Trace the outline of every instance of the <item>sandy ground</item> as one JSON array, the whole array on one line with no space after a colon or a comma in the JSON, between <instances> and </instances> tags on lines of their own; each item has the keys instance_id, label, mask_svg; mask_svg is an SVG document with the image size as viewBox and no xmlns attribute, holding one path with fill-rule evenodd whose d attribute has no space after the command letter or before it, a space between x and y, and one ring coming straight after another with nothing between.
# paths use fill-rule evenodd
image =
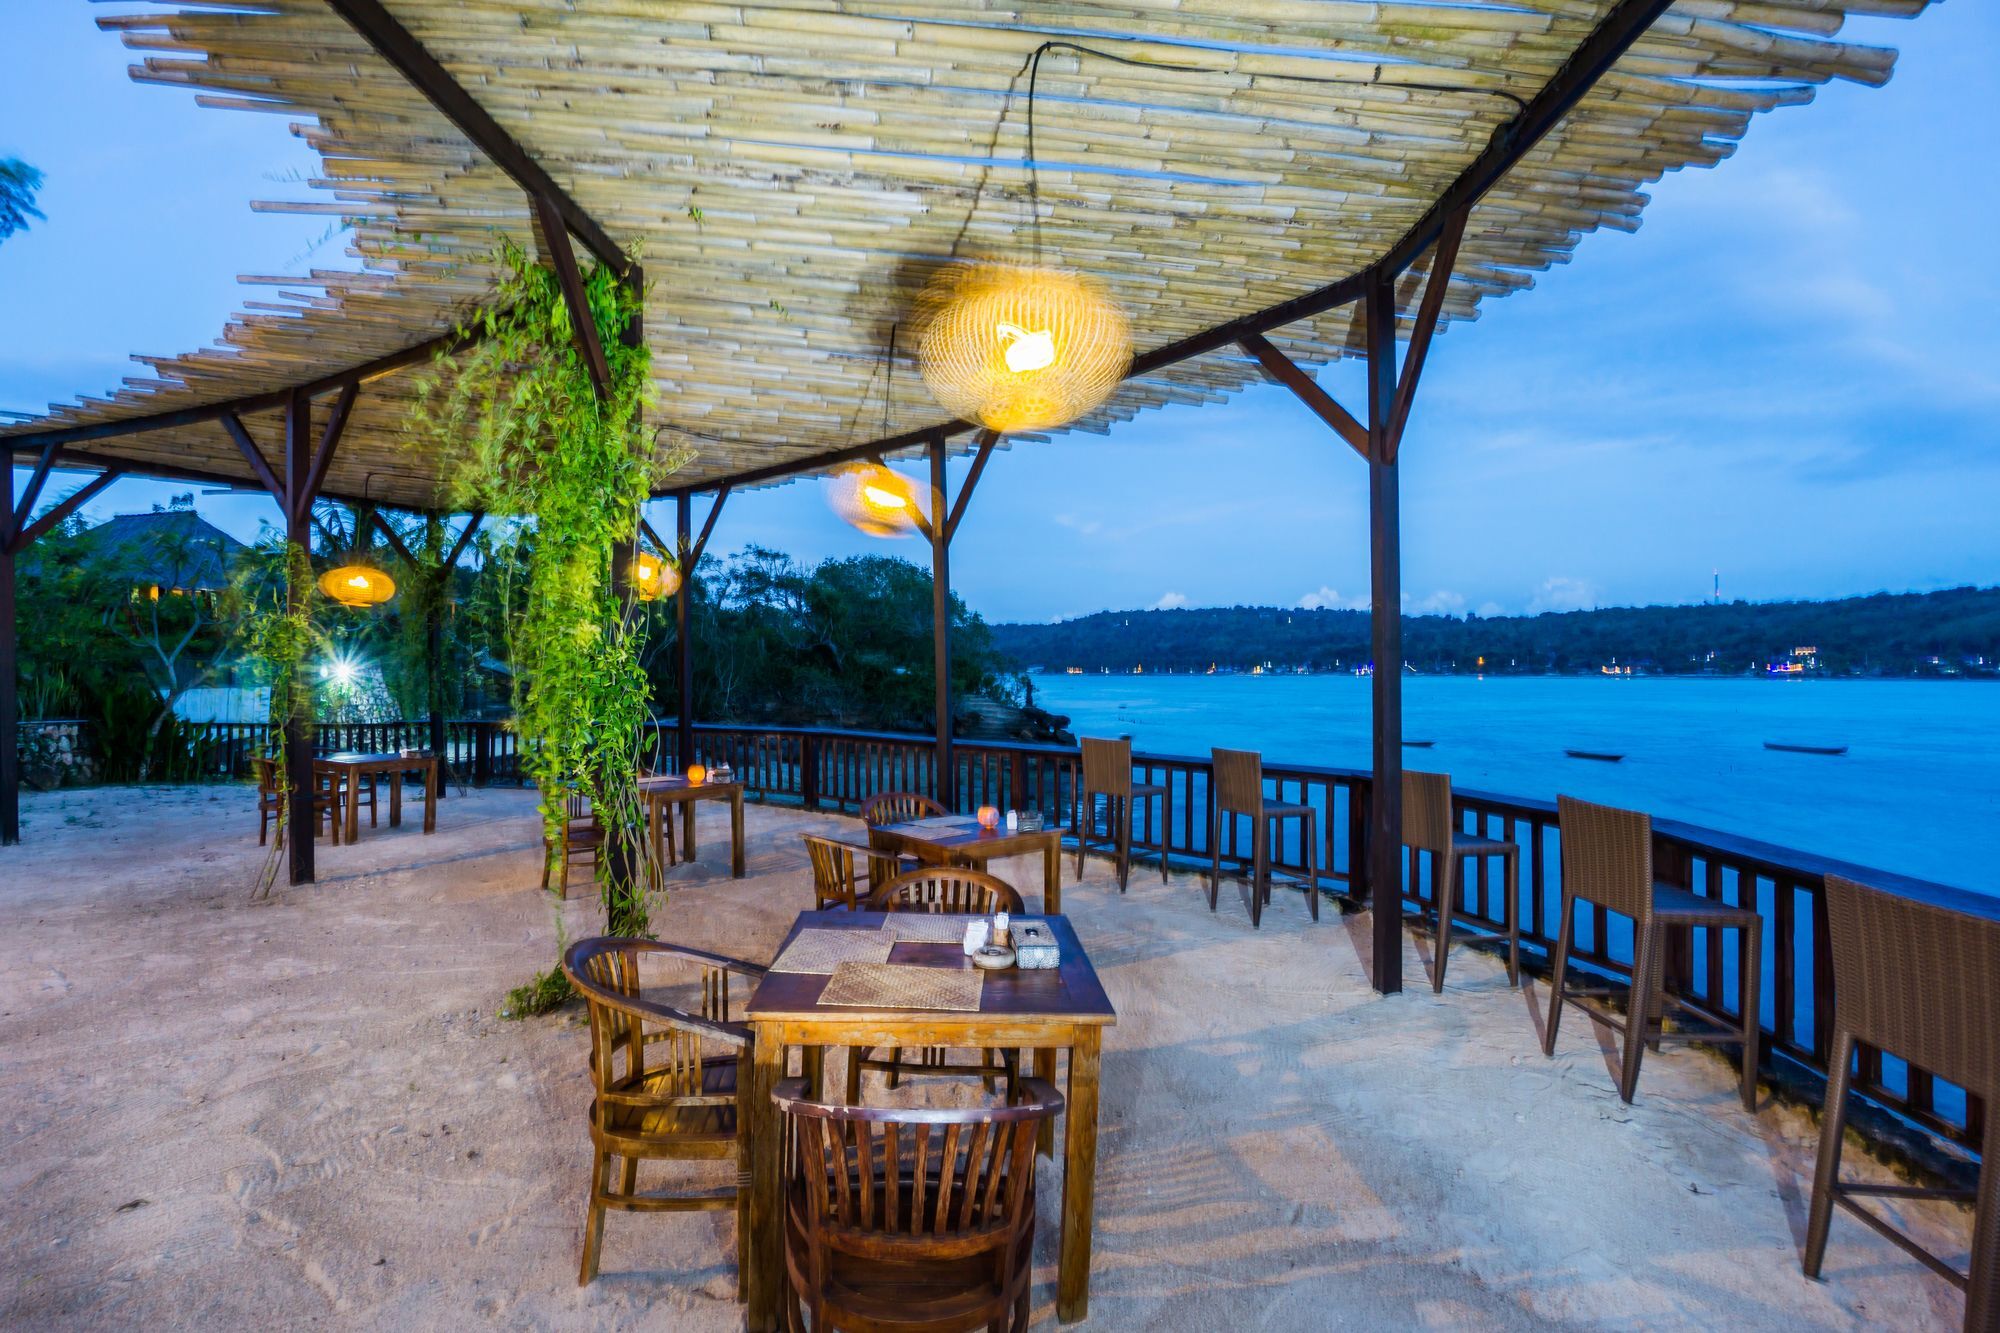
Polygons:
<instances>
[{"instance_id":1,"label":"sandy ground","mask_svg":"<svg viewBox=\"0 0 2000 1333\"><path fill-rule=\"evenodd\" d=\"M320 851L321 883L251 904L253 799L246 789L74 791L26 798L26 843L0 856L0 1322L10 1327L453 1327L725 1329L735 1327L733 1215L610 1216L601 1280L575 1285L587 1165L585 1047L578 1013L508 1024L493 1016L503 992L555 956L557 914L536 887L540 852L531 796L498 790L451 797L431 838L411 824ZM1721 1063L1684 1048L1648 1057L1636 1106L1616 1100L1604 1034L1571 1016L1553 1062L1539 1054L1540 985L1510 991L1496 961L1461 947L1445 994L1376 998L1364 980L1366 916L1310 923L1296 894L1280 894L1256 933L1231 889L1211 916L1195 879L1139 868L1122 899L1099 861L1065 902L1121 1016L1106 1042L1092 1328L1956 1327L1959 1295L1852 1220L1836 1219L1824 1284L1799 1273L1814 1134L1796 1112L1743 1113ZM661 935L763 961L809 896L798 832L852 821L751 808L748 880L729 881L721 813L703 806L703 851L655 914ZM1051 1327L1059 1168L1046 1164L1036 1292L1037 1325ZM1970 1228L1965 1215L1941 1210L1919 1220L1960 1255ZM572 934L594 929L595 902L567 906ZM1411 939L1405 973L1419 979L1427 945Z\"/></svg>"}]
</instances>

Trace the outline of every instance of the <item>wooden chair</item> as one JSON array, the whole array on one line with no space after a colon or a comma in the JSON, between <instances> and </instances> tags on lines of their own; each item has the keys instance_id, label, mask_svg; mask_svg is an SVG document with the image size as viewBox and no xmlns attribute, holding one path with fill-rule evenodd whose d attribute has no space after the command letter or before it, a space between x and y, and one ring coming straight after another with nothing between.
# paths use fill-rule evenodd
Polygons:
<instances>
[{"instance_id":1,"label":"wooden chair","mask_svg":"<svg viewBox=\"0 0 2000 1333\"><path fill-rule=\"evenodd\" d=\"M2000 921L1923 903L1828 874L1824 885L1835 989L1829 1076L1803 1265L1806 1276L1819 1278L1834 1204L1839 1204L1966 1293L1965 1330L1992 1330L2000 1327L2000 1142ZM1970 1191L1841 1181L1839 1165L1856 1042L1861 1042L1959 1086L1985 1109L1977 1190ZM1865 1196L1973 1200L1975 1207L1968 1273L1962 1274L1856 1201Z\"/></svg>"},{"instance_id":2,"label":"wooden chair","mask_svg":"<svg viewBox=\"0 0 2000 1333\"><path fill-rule=\"evenodd\" d=\"M541 886L545 891L549 887L551 867L560 862L559 896L566 899L572 864L578 860L588 860L593 868L605 845L605 831L595 815L588 798L580 793L570 792L563 797L564 811L559 834L553 837L544 832L544 859Z\"/></svg>"},{"instance_id":3,"label":"wooden chair","mask_svg":"<svg viewBox=\"0 0 2000 1333\"><path fill-rule=\"evenodd\" d=\"M865 904L875 882L885 882L897 874L894 861L865 847L822 835L804 834L804 838L814 879L814 910L833 908L856 910Z\"/></svg>"},{"instance_id":4,"label":"wooden chair","mask_svg":"<svg viewBox=\"0 0 2000 1333\"><path fill-rule=\"evenodd\" d=\"M957 1109L873 1109L805 1101L803 1079L781 1081L773 1098L782 1115L787 1152L782 1206L787 1270L786 1322L791 1331L919 1329L931 1333L1028 1328L1036 1209L1036 1134L1063 1110L1063 1097L1047 1082L1029 1078L1020 1085L1024 1099L1006 1106Z\"/></svg>"},{"instance_id":5,"label":"wooden chair","mask_svg":"<svg viewBox=\"0 0 2000 1333\"><path fill-rule=\"evenodd\" d=\"M999 878L971 868L925 867L888 881L867 900L867 910L991 915L997 911L1020 914L1024 908L1018 892ZM1018 1052L984 1049L980 1064L951 1063L947 1048L929 1047L918 1050L913 1059L905 1059L903 1048L892 1048L885 1059L870 1048L850 1047L847 1052L846 1099L852 1105L860 1102L860 1079L864 1069L884 1073L890 1089L898 1088L903 1076L979 1077L990 1091L1001 1078L1013 1089L1018 1079Z\"/></svg>"},{"instance_id":6,"label":"wooden chair","mask_svg":"<svg viewBox=\"0 0 2000 1333\"><path fill-rule=\"evenodd\" d=\"M1652 825L1645 814L1558 796L1562 876L1561 913L1552 973L1550 1007L1544 1034L1544 1054L1553 1056L1562 1005L1571 1003L1624 1035L1619 1096L1632 1101L1644 1049L1665 1039L1742 1045L1740 1093L1744 1108L1754 1111L1760 1035L1759 1020L1761 918L1754 906L1733 906L1654 879ZM1678 928L1734 929L1739 931L1741 1019L1739 1023L1666 992L1663 980L1666 930ZM1634 921L1634 955L1626 1014L1623 1021L1585 998L1616 993L1606 988L1570 988L1567 981L1568 956L1574 933L1574 906L1579 901L1597 904ZM1667 1006L1710 1025L1714 1030L1664 1032L1661 1023Z\"/></svg>"},{"instance_id":7,"label":"wooden chair","mask_svg":"<svg viewBox=\"0 0 2000 1333\"><path fill-rule=\"evenodd\" d=\"M289 819L279 784L277 760L258 756L251 761L258 783L258 807L260 818L259 846L267 845L271 827L275 823L279 847L283 846ZM314 814L316 834L322 821L327 833L335 844L339 843L344 820L344 808L338 799L338 790L331 774L315 770Z\"/></svg>"},{"instance_id":8,"label":"wooden chair","mask_svg":"<svg viewBox=\"0 0 2000 1333\"><path fill-rule=\"evenodd\" d=\"M1519 847L1512 842L1467 835L1459 831L1453 813L1450 776L1443 774L1405 771L1403 782L1403 842L1414 854L1430 854L1432 870L1432 911L1436 919L1432 980L1434 992L1441 992L1453 930L1461 864L1465 858L1501 857L1503 862L1504 914L1508 952L1509 986L1518 986L1520 949L1518 887ZM1425 906L1416 896L1415 855L1405 899L1416 904L1420 918Z\"/></svg>"},{"instance_id":9,"label":"wooden chair","mask_svg":"<svg viewBox=\"0 0 2000 1333\"><path fill-rule=\"evenodd\" d=\"M1311 805L1276 802L1265 799L1259 753L1215 748L1212 753L1209 843L1212 855L1207 897L1212 912L1216 910L1220 879L1222 830L1226 819L1232 829L1236 818L1245 815L1253 820L1250 913L1253 927L1260 927L1262 907L1269 901L1271 885L1272 832L1288 819L1301 820L1306 879L1298 886L1305 891L1313 921L1320 917L1316 856L1317 812Z\"/></svg>"},{"instance_id":10,"label":"wooden chair","mask_svg":"<svg viewBox=\"0 0 2000 1333\"><path fill-rule=\"evenodd\" d=\"M1165 849L1165 833L1171 818L1171 795L1167 785L1133 782L1130 740L1085 738L1081 742L1082 767L1081 816L1077 824L1076 875L1081 878L1086 846L1108 846L1113 850L1121 893L1126 891L1129 875L1135 803L1160 798L1162 839L1161 868L1163 882L1168 881L1168 860ZM1103 798L1105 837L1097 837L1099 796Z\"/></svg>"},{"instance_id":11,"label":"wooden chair","mask_svg":"<svg viewBox=\"0 0 2000 1333\"><path fill-rule=\"evenodd\" d=\"M871 828L887 824L907 822L925 818L947 816L952 812L934 799L917 793L905 792L885 792L866 798L860 809L860 815L865 825Z\"/></svg>"},{"instance_id":12,"label":"wooden chair","mask_svg":"<svg viewBox=\"0 0 2000 1333\"><path fill-rule=\"evenodd\" d=\"M648 1212L737 1209L739 1248L748 1234L748 1192L732 1185L698 1194L641 1193L636 1179L640 1161L734 1161L739 1180L747 1179L751 1159L739 1134L738 1069L747 1067L752 1049L752 1029L731 1019L731 977L761 978L765 969L747 962L654 940L601 937L577 941L565 954L562 970L587 1003L590 1031L590 1072L594 1095L589 1115L593 1155L579 1285L586 1285L596 1277L607 1209ZM688 1012L640 997L640 957L669 958L691 962L699 991L699 1012ZM621 1159L615 1186L610 1161Z\"/></svg>"}]
</instances>

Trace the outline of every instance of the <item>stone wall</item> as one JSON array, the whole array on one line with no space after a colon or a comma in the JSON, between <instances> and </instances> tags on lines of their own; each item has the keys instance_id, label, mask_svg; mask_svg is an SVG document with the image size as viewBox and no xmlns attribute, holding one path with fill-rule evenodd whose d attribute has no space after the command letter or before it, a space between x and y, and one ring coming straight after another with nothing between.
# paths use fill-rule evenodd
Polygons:
<instances>
[{"instance_id":1,"label":"stone wall","mask_svg":"<svg viewBox=\"0 0 2000 1333\"><path fill-rule=\"evenodd\" d=\"M32 790L47 790L63 786L89 785L97 780L98 765L91 739L91 724L84 719L24 719L20 724L19 747L23 785Z\"/></svg>"}]
</instances>

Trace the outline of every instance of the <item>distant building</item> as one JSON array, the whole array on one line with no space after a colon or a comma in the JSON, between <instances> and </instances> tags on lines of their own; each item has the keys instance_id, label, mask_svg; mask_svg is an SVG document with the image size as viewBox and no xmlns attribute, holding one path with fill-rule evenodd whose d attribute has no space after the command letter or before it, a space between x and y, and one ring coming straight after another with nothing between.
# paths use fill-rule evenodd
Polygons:
<instances>
[{"instance_id":1,"label":"distant building","mask_svg":"<svg viewBox=\"0 0 2000 1333\"><path fill-rule=\"evenodd\" d=\"M213 593L227 589L237 558L248 548L189 509L172 509L118 515L88 531L91 559L106 572L140 592L155 597L166 594Z\"/></svg>"}]
</instances>

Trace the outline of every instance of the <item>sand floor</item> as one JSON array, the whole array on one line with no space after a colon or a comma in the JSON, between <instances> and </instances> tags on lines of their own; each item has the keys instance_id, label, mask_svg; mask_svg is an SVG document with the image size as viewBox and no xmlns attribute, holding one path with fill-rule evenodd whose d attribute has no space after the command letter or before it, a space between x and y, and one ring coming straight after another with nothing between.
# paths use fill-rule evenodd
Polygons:
<instances>
[{"instance_id":1,"label":"sand floor","mask_svg":"<svg viewBox=\"0 0 2000 1333\"><path fill-rule=\"evenodd\" d=\"M494 1017L503 992L555 957L557 915L542 892L532 796L498 789L451 796L431 838L411 823L319 852L321 883L252 904L254 799L246 788L178 788L28 795L24 844L0 855L0 1325L11 1327L449 1327L726 1329L736 1327L734 1215L610 1216L600 1281L575 1285L588 1157L583 1033L575 1011L514 1024ZM1539 1053L1541 985L1511 991L1498 962L1461 947L1441 999L1419 980L1429 944L1408 938L1405 996L1377 998L1364 980L1367 916L1309 922L1297 894L1280 893L1256 933L1231 887L1211 916L1196 879L1139 867L1122 899L1100 860L1064 902L1121 1015L1105 1047L1091 1328L1954 1328L1964 1309L1959 1294L1850 1219L1836 1218L1824 1284L1799 1273L1815 1131L1796 1111L1742 1112L1725 1066L1693 1049L1648 1056L1636 1105L1617 1101L1603 1033L1571 1016L1552 1062ZM798 833L853 821L751 807L748 879L728 880L723 815L703 806L703 849L654 916L662 936L764 961L810 895ZM1052 1327L1059 1167L1045 1163L1035 1300L1037 1327ZM1933 1239L1962 1255L1970 1221L1944 1208L1919 1218ZM595 902L566 906L572 936L597 927Z\"/></svg>"}]
</instances>

